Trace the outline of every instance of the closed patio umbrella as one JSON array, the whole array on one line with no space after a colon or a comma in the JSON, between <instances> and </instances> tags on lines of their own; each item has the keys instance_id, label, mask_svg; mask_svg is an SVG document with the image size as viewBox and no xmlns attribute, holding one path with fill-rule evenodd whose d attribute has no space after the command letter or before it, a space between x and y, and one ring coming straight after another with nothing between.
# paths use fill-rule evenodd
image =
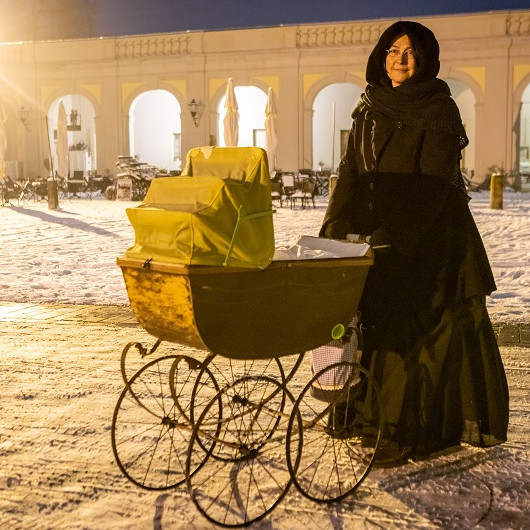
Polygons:
<instances>
[{"instance_id":1,"label":"closed patio umbrella","mask_svg":"<svg viewBox=\"0 0 530 530\"><path fill-rule=\"evenodd\" d=\"M7 118L4 107L0 103L0 180L4 178L6 166L5 159L7 144L7 139L5 127L5 123Z\"/></svg>"},{"instance_id":2,"label":"closed patio umbrella","mask_svg":"<svg viewBox=\"0 0 530 530\"><path fill-rule=\"evenodd\" d=\"M238 145L238 124L239 116L237 103L234 90L233 79L229 78L226 91L225 102L226 113L223 120L224 130L224 139L226 147L234 147Z\"/></svg>"},{"instance_id":3,"label":"closed patio umbrella","mask_svg":"<svg viewBox=\"0 0 530 530\"><path fill-rule=\"evenodd\" d=\"M57 138L56 151L57 164L56 165L56 171L59 176L68 179L68 155L69 153L68 148L67 125L67 118L65 108L63 102L60 101L58 113Z\"/></svg>"},{"instance_id":4,"label":"closed patio umbrella","mask_svg":"<svg viewBox=\"0 0 530 530\"><path fill-rule=\"evenodd\" d=\"M272 87L269 86L267 102L265 110L266 119L265 120L266 144L266 149L268 157L269 168L272 172L276 167L277 134L277 109L275 97Z\"/></svg>"}]
</instances>

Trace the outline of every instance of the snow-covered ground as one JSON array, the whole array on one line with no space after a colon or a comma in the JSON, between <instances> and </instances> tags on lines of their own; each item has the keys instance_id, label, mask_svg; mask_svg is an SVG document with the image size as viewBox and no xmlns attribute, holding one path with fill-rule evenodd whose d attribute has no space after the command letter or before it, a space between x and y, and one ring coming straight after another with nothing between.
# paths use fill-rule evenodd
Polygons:
<instances>
[{"instance_id":1,"label":"snow-covered ground","mask_svg":"<svg viewBox=\"0 0 530 530\"><path fill-rule=\"evenodd\" d=\"M113 411L123 387L120 371L120 352L128 341L140 341L147 346L155 341L140 328L41 322L0 322L1 353L0 361L0 528L8 530L130 530L215 529L195 507L184 485L165 491L145 491L128 481L117 466L112 453L110 429ZM530 364L527 347L502 347L502 354L511 391L509 441L489 449L461 446L439 456L389 469L374 469L355 494L336 504L317 504L303 497L293 487L271 514L251 527L266 530L454 529L527 530L530 526L530 443L528 401L530 397ZM288 386L294 391L310 379L308 359L304 360L297 379ZM164 343L157 353L192 353L192 349ZM131 374L143 364L132 351ZM270 469L274 477L279 469Z\"/></svg>"},{"instance_id":2,"label":"snow-covered ground","mask_svg":"<svg viewBox=\"0 0 530 530\"><path fill-rule=\"evenodd\" d=\"M0 253L1 259L0 300L89 304L128 304L120 270L114 261L134 240L134 233L124 211L138 203L95 200L62 199L58 210L50 210L44 201L17 206L0 208ZM493 322L530 322L530 193L504 193L504 210L489 209L489 193L481 192L472 194L471 208L486 247L493 269L498 289L487 301ZM319 199L316 209L278 208L274 217L277 246L291 245L299 235L317 235L327 204L325 199Z\"/></svg>"},{"instance_id":3,"label":"snow-covered ground","mask_svg":"<svg viewBox=\"0 0 530 530\"><path fill-rule=\"evenodd\" d=\"M119 469L112 454L110 431L114 407L122 389L119 355L126 342L139 341L149 346L155 341L142 328L110 325L84 325L78 322L19 321L0 318L1 357L0 366L0 528L30 529L198 529L213 528L194 506L184 486L169 491L145 491L128 482ZM507 443L488 449L463 446L432 458L389 469L374 469L355 494L334 505L317 504L303 498L293 487L274 511L252 528L291 530L297 528L325 530L379 528L530 529L530 446L528 401L530 397L530 363L526 347L501 347L510 389L510 425ZM62 199L58 211L49 210L45 202L0 208L0 300L89 304L128 304L120 272L114 261L134 240L124 209L138 203ZM530 194L505 193L504 210L490 210L488 193L473 194L472 209L491 261L499 289L487 302L495 322L529 322ZM299 234L316 235L327 205L321 199L314 210L279 208L274 220L278 246L290 245ZM164 343L160 353L198 354L190 348ZM311 377L306 359L293 384L297 390ZM135 371L145 362L137 358L129 368Z\"/></svg>"}]
</instances>

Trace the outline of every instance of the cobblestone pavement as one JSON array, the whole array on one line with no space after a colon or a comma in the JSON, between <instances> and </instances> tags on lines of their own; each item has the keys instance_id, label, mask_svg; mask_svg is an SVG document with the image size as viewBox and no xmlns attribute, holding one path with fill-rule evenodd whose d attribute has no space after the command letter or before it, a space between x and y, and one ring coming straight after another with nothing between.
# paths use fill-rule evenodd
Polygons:
<instances>
[{"instance_id":1,"label":"cobblestone pavement","mask_svg":"<svg viewBox=\"0 0 530 530\"><path fill-rule=\"evenodd\" d=\"M148 346L155 340L138 326L128 307L33 304L0 302L0 338L2 346L0 363L0 528L69 530L78 529L198 529L215 528L197 511L184 486L166 491L144 491L126 480L114 460L110 439L113 411L123 386L120 370L120 353L128 341L139 341ZM528 401L530 397L530 370L528 325L496 327L511 392L509 438L505 444L488 449L462 446L435 458L412 462L395 469L374 469L355 494L334 505L316 504L303 497L293 488L271 514L251 528L282 529L304 528L323 530L369 528L476 528L515 529L530 528L530 446ZM164 343L161 347L163 353L181 353L184 348ZM129 368L133 373L147 362L136 356ZM300 378L303 386L309 377L309 368L304 359ZM188 348L183 352L197 353Z\"/></svg>"}]
</instances>

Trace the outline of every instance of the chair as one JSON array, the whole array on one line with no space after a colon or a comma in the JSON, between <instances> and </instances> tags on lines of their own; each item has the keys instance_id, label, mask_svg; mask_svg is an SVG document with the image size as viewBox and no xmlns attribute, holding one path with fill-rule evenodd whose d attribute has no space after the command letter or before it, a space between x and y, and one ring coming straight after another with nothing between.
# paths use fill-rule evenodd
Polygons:
<instances>
[{"instance_id":1,"label":"chair","mask_svg":"<svg viewBox=\"0 0 530 530\"><path fill-rule=\"evenodd\" d=\"M297 180L297 189L301 189L302 187L302 183L306 180L315 180L315 173L313 170L309 169L301 169L298 171Z\"/></svg>"},{"instance_id":2,"label":"chair","mask_svg":"<svg viewBox=\"0 0 530 530\"><path fill-rule=\"evenodd\" d=\"M316 189L315 194L321 196L325 196L329 195L330 184L330 180L331 172L328 170L324 170L315 172L315 177Z\"/></svg>"},{"instance_id":3,"label":"chair","mask_svg":"<svg viewBox=\"0 0 530 530\"><path fill-rule=\"evenodd\" d=\"M15 187L15 183L9 176L5 176L1 182L0 194L1 192L1 206L10 205L10 199L17 198L16 188Z\"/></svg>"},{"instance_id":4,"label":"chair","mask_svg":"<svg viewBox=\"0 0 530 530\"><path fill-rule=\"evenodd\" d=\"M293 203L291 198L295 191L295 177L294 173L289 173L285 172L287 173L282 173L281 177L282 189L282 194L285 201L290 203L292 209Z\"/></svg>"},{"instance_id":5,"label":"chair","mask_svg":"<svg viewBox=\"0 0 530 530\"><path fill-rule=\"evenodd\" d=\"M63 198L68 198L69 194L68 189L68 184L66 179L56 174L55 179L57 183L58 195Z\"/></svg>"},{"instance_id":6,"label":"chair","mask_svg":"<svg viewBox=\"0 0 530 530\"><path fill-rule=\"evenodd\" d=\"M21 201L26 205L25 195L28 190L28 181L25 182L21 181L13 181L9 176L5 176L2 181L0 190L1 196L1 206L7 205L11 205L10 199L17 199L17 203L19 206Z\"/></svg>"},{"instance_id":7,"label":"chair","mask_svg":"<svg viewBox=\"0 0 530 530\"><path fill-rule=\"evenodd\" d=\"M48 188L46 179L39 176L35 179L30 182L30 187L33 200L36 202L48 197Z\"/></svg>"},{"instance_id":8,"label":"chair","mask_svg":"<svg viewBox=\"0 0 530 530\"><path fill-rule=\"evenodd\" d=\"M92 195L98 195L103 196L105 188L103 188L103 179L100 175L89 174L85 192L89 199L92 199Z\"/></svg>"},{"instance_id":9,"label":"chair","mask_svg":"<svg viewBox=\"0 0 530 530\"><path fill-rule=\"evenodd\" d=\"M313 177L314 175L314 171L311 169L300 169L299 172L300 175L305 175L309 178Z\"/></svg>"},{"instance_id":10,"label":"chair","mask_svg":"<svg viewBox=\"0 0 530 530\"><path fill-rule=\"evenodd\" d=\"M75 197L79 198L79 194L85 191L86 187L86 182L84 178L84 171L73 171L73 178L68 178L67 183L67 190L71 197Z\"/></svg>"},{"instance_id":11,"label":"chair","mask_svg":"<svg viewBox=\"0 0 530 530\"><path fill-rule=\"evenodd\" d=\"M308 202L312 200L313 208L315 208L315 202L314 197L316 193L316 182L306 179L301 182L301 188L295 191L291 196L292 204L296 205L296 201L300 200L302 208L305 208Z\"/></svg>"},{"instance_id":12,"label":"chair","mask_svg":"<svg viewBox=\"0 0 530 530\"><path fill-rule=\"evenodd\" d=\"M284 207L283 206L282 187L280 182L277 182L271 181L271 198L273 202L275 201L279 201L280 203L280 207Z\"/></svg>"},{"instance_id":13,"label":"chair","mask_svg":"<svg viewBox=\"0 0 530 530\"><path fill-rule=\"evenodd\" d=\"M31 196L31 189L30 182L31 181L27 180L20 179L15 182L16 190L17 188L18 199L19 203L21 200L23 204L27 205L29 200Z\"/></svg>"}]
</instances>

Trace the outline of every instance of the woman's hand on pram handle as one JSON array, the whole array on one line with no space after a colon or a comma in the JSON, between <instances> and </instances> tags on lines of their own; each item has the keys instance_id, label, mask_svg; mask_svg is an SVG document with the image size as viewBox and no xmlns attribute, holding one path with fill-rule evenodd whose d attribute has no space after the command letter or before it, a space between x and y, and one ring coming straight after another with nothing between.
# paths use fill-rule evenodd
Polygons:
<instances>
[{"instance_id":1,"label":"woman's hand on pram handle","mask_svg":"<svg viewBox=\"0 0 530 530\"><path fill-rule=\"evenodd\" d=\"M370 244L371 238L371 236L369 236L358 234L351 234L351 233L346 235L346 239L351 242L356 243L365 243Z\"/></svg>"},{"instance_id":2,"label":"woman's hand on pram handle","mask_svg":"<svg viewBox=\"0 0 530 530\"><path fill-rule=\"evenodd\" d=\"M368 235L354 234L347 234L346 237L347 240L354 243L365 243L370 245L374 250L383 249L387 249L391 247L390 243L385 242L385 237L378 237L378 231L376 231L373 236Z\"/></svg>"}]
</instances>

